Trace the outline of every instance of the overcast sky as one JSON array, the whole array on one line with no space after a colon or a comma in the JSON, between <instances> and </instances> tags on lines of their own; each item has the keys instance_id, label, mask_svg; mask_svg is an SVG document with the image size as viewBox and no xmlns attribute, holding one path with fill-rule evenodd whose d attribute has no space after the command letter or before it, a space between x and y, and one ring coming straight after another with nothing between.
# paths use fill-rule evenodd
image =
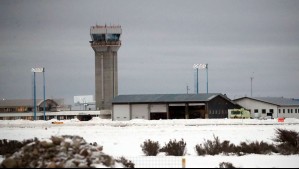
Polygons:
<instances>
[{"instance_id":1,"label":"overcast sky","mask_svg":"<svg viewBox=\"0 0 299 169\"><path fill-rule=\"evenodd\" d=\"M94 52L90 46L90 26L97 25L121 25L123 32L121 36L122 45L118 52L119 94L168 94L187 93L186 86L190 88L190 93L194 92L194 75L193 64L208 63L209 67L209 93L225 93L232 99L244 96L250 96L250 77L253 76L253 96L265 96L299 98L299 1L283 0L220 0L216 1L184 0L95 0L53 0L49 1L35 0L18 1L12 0L0 0L0 98L11 99L20 99L33 98L33 78L32 67L45 67L46 87L47 98L64 98L67 104L73 103L73 96L84 95L94 95L95 87ZM200 93L206 92L206 72L202 69L199 73L199 87ZM38 98L42 98L42 74L38 74L37 79Z\"/></svg>"}]
</instances>

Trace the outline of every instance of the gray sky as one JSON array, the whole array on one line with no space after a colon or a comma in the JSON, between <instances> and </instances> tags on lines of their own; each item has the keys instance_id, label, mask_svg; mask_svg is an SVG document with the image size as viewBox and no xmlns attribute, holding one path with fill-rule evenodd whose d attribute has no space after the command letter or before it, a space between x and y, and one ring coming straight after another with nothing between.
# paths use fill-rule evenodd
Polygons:
<instances>
[{"instance_id":1,"label":"gray sky","mask_svg":"<svg viewBox=\"0 0 299 169\"><path fill-rule=\"evenodd\" d=\"M232 99L246 95L250 97L250 77L253 76L253 96L266 96L299 98L299 1L282 0L220 0L216 1L184 0L106 0L77 0L55 0L51 1L31 0L22 1L8 0L0 0L0 98L13 99L33 98L33 78L32 67L46 67L46 92L47 98L64 98L67 103L73 103L73 96L84 95L94 95L95 89L94 53L89 43L90 38L89 31L90 27L96 24L103 25L121 25L123 32L121 37L122 45L118 52L119 84L119 94L151 94L186 93L186 86L189 85L190 92L194 92L194 75L193 64L200 63L209 63L209 92L226 94ZM206 92L206 77L205 70L200 70L199 92ZM37 84L38 96L42 99L42 74L37 76Z\"/></svg>"}]
</instances>

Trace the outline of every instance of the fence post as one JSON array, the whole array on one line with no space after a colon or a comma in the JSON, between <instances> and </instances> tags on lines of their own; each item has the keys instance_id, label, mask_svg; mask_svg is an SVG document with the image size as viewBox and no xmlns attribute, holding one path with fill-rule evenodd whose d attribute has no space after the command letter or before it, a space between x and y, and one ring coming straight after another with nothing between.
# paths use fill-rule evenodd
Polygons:
<instances>
[{"instance_id":1,"label":"fence post","mask_svg":"<svg viewBox=\"0 0 299 169\"><path fill-rule=\"evenodd\" d=\"M182 159L182 168L186 168L186 160L184 156Z\"/></svg>"}]
</instances>

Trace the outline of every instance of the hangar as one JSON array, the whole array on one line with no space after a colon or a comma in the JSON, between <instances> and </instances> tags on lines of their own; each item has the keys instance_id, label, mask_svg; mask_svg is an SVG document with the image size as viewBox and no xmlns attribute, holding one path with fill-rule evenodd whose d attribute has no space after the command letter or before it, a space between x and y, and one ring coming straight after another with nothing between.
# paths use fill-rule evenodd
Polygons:
<instances>
[{"instance_id":1,"label":"hangar","mask_svg":"<svg viewBox=\"0 0 299 169\"><path fill-rule=\"evenodd\" d=\"M114 98L112 102L112 120L121 121L129 120L134 119L146 119L150 120L163 119L194 119L199 118L203 119L210 118L228 118L228 109L240 108L240 106L236 104L232 101L225 95L218 93L210 94L155 94L133 95L120 95Z\"/></svg>"}]
</instances>

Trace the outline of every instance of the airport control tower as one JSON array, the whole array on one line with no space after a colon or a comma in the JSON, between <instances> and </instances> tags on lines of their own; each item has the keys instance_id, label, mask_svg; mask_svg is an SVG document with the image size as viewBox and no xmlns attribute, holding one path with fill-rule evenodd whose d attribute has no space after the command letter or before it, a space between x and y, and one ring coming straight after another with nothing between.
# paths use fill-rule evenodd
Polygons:
<instances>
[{"instance_id":1,"label":"airport control tower","mask_svg":"<svg viewBox=\"0 0 299 169\"><path fill-rule=\"evenodd\" d=\"M112 110L112 99L118 95L118 80L117 57L117 52L121 45L120 37L122 32L121 26L101 26L97 25L95 26L91 26L90 33L92 41L90 41L91 46L95 52L95 92L96 110Z\"/></svg>"}]
</instances>

